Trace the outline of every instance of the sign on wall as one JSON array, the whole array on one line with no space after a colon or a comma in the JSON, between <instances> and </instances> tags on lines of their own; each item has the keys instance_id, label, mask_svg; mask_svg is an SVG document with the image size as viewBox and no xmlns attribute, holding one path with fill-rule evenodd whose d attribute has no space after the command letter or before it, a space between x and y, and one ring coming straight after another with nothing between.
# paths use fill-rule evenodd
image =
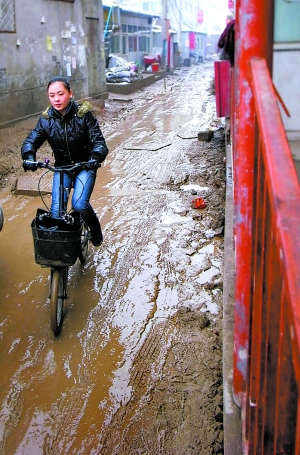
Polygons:
<instances>
[{"instance_id":1,"label":"sign on wall","mask_svg":"<svg viewBox=\"0 0 300 455\"><path fill-rule=\"evenodd\" d=\"M189 48L190 50L194 50L195 48L195 32L189 32Z\"/></svg>"},{"instance_id":2,"label":"sign on wall","mask_svg":"<svg viewBox=\"0 0 300 455\"><path fill-rule=\"evenodd\" d=\"M204 14L203 10L198 10L197 17L197 23L203 23L204 19Z\"/></svg>"}]
</instances>

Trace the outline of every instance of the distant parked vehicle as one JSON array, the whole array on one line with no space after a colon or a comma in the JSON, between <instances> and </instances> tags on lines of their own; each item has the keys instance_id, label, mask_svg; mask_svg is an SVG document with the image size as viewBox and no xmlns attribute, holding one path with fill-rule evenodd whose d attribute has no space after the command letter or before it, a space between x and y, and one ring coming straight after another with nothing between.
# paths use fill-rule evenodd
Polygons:
<instances>
[{"instance_id":1,"label":"distant parked vehicle","mask_svg":"<svg viewBox=\"0 0 300 455\"><path fill-rule=\"evenodd\" d=\"M202 56L197 54L198 53L191 52L190 51L189 56L192 60L192 63L196 64L201 63L203 63L204 60Z\"/></svg>"},{"instance_id":2,"label":"distant parked vehicle","mask_svg":"<svg viewBox=\"0 0 300 455\"><path fill-rule=\"evenodd\" d=\"M4 217L2 208L0 205L0 231L2 230L4 222Z\"/></svg>"},{"instance_id":3,"label":"distant parked vehicle","mask_svg":"<svg viewBox=\"0 0 300 455\"><path fill-rule=\"evenodd\" d=\"M157 63L161 64L162 56L162 48L153 48L151 53L147 55L145 55L143 59L143 63L145 67L145 71L152 63Z\"/></svg>"}]
</instances>

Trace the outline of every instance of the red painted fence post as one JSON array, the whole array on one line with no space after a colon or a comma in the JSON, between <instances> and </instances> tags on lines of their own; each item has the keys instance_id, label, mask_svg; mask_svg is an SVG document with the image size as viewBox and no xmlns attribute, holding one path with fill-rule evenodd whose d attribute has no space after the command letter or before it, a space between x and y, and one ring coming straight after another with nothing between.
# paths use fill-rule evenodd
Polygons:
<instances>
[{"instance_id":1,"label":"red painted fence post","mask_svg":"<svg viewBox=\"0 0 300 455\"><path fill-rule=\"evenodd\" d=\"M272 61L273 25L273 0L236 0L235 51L234 78L235 83L234 104L233 159L234 181L234 227L236 258L236 281L235 314L234 359L233 384L233 391L236 402L241 405L246 388L248 361L249 333L249 311L251 287L250 279L251 265L251 244L253 192L254 144L254 105L249 60L254 57L261 57L266 58L270 70Z\"/></svg>"},{"instance_id":2,"label":"red painted fence post","mask_svg":"<svg viewBox=\"0 0 300 455\"><path fill-rule=\"evenodd\" d=\"M214 61L215 78L216 100L216 111L217 117L229 117L231 104L230 105L231 93L231 69L230 62L227 60Z\"/></svg>"}]
</instances>

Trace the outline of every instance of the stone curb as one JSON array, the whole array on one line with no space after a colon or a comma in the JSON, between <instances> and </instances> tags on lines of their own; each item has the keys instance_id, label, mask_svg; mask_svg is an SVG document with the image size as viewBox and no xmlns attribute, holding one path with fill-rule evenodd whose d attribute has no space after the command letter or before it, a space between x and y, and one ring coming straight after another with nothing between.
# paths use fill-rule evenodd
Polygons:
<instances>
[{"instance_id":1,"label":"stone curb","mask_svg":"<svg viewBox=\"0 0 300 455\"><path fill-rule=\"evenodd\" d=\"M224 253L224 272L223 311L223 409L224 441L224 455L243 455L242 440L242 435L241 410L234 402L232 390L233 366L234 328L235 279L235 259L233 229L233 218L234 214L232 168L232 153L231 146L226 143L226 190L225 213Z\"/></svg>"}]
</instances>

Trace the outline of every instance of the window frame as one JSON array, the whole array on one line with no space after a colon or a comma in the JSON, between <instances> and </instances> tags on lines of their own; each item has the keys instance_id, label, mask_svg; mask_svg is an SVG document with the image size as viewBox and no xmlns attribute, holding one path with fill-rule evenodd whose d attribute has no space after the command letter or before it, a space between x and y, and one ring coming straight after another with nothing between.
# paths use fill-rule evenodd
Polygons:
<instances>
[{"instance_id":1,"label":"window frame","mask_svg":"<svg viewBox=\"0 0 300 455\"><path fill-rule=\"evenodd\" d=\"M12 15L11 13L12 19L11 17L12 27L8 29L5 29L5 27L1 28L1 20L0 23L0 33L16 33L16 23L15 4L15 0L11 0L12 10ZM4 0L0 0L0 6L2 9L2 7Z\"/></svg>"}]
</instances>

